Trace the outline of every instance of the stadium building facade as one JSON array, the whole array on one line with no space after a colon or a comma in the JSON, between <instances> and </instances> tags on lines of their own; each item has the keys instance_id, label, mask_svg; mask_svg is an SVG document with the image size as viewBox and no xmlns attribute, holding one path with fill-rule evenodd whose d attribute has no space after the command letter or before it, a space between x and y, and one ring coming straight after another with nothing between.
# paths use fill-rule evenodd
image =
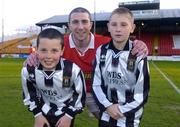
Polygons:
<instances>
[{"instance_id":1,"label":"stadium building facade","mask_svg":"<svg viewBox=\"0 0 180 127\"><path fill-rule=\"evenodd\" d=\"M164 56L164 59L167 55L169 60L169 56L174 57L176 59L180 59L180 9L160 9L160 1L158 0L146 0L144 1L139 1L127 2L119 3L119 7L123 6L128 8L133 12L135 19L136 28L134 33L132 36L136 37L138 39L142 40L147 44L149 51L149 55L152 59L157 58L155 59L159 58L156 56ZM41 27L41 29L48 26L48 27L53 26L60 27L62 31L66 34L70 32L67 25L68 23L68 15L56 15L54 16L44 20L37 23L35 24L40 27ZM91 14L92 20L94 23L96 25L92 27L92 32L98 34L107 35L105 36L110 36L107 29L107 24L110 14L111 13L105 12L101 13Z\"/></svg>"}]
</instances>

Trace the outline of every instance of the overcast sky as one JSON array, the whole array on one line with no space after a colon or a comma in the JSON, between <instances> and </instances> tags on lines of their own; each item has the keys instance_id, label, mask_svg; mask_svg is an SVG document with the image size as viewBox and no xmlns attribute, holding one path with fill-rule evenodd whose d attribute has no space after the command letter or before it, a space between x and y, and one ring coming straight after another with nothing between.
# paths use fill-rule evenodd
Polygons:
<instances>
[{"instance_id":1,"label":"overcast sky","mask_svg":"<svg viewBox=\"0 0 180 127\"><path fill-rule=\"evenodd\" d=\"M0 25L0 34L2 31L2 17L4 17L4 29L5 33L8 33L14 29L26 25L33 25L38 22L55 15L68 14L74 8L79 6L87 8L91 13L94 13L94 9L97 12L110 12L114 9L118 7L118 3L122 1L136 1L134 0L0 0L0 20L1 18ZM166 9L179 8L180 10L180 0L160 0L160 8L162 9Z\"/></svg>"}]
</instances>

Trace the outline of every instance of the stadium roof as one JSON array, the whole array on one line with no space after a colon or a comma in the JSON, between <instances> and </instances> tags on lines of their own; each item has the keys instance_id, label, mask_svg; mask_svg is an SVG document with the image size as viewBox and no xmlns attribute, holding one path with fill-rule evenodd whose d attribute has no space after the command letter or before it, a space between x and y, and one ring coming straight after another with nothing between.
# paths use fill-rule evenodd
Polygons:
<instances>
[{"instance_id":1,"label":"stadium roof","mask_svg":"<svg viewBox=\"0 0 180 127\"><path fill-rule=\"evenodd\" d=\"M131 10L144 10L155 9L159 9L160 7L160 0L146 0L142 1L133 1L121 2L119 3L119 7L125 7Z\"/></svg>"},{"instance_id":2,"label":"stadium roof","mask_svg":"<svg viewBox=\"0 0 180 127\"><path fill-rule=\"evenodd\" d=\"M180 9L163 9L161 10L147 10L137 11L133 11L135 19L136 20L146 20L159 19L157 20L162 19L179 19L176 21L179 21L180 17ZM68 21L68 15L57 15L55 16L54 16L44 20L37 23L36 24L37 26L41 26L41 27L45 25L53 25L61 27L64 25L67 25ZM95 19L97 23L100 22L107 22L110 15L111 14L106 12L104 13L98 13L95 15ZM91 17L92 15L92 19L94 22L94 16L92 13Z\"/></svg>"}]
</instances>

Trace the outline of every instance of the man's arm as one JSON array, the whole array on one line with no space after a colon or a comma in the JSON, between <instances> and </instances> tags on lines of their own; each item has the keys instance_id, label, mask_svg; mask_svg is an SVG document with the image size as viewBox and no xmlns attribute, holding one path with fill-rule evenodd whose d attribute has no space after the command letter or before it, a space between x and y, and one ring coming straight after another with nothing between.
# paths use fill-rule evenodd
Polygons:
<instances>
[{"instance_id":1,"label":"man's arm","mask_svg":"<svg viewBox=\"0 0 180 127\"><path fill-rule=\"evenodd\" d=\"M35 67L36 66L39 64L39 59L38 61L37 54L35 53L31 53L25 61L24 60L23 66L26 67L27 65Z\"/></svg>"},{"instance_id":2,"label":"man's arm","mask_svg":"<svg viewBox=\"0 0 180 127\"><path fill-rule=\"evenodd\" d=\"M134 37L130 37L130 40L134 42L133 43L134 48L132 50L132 54L134 55L141 56L142 54L143 58L147 57L148 53L148 48L146 44L144 44L146 43L141 40L138 40ZM106 42L101 44L104 44L110 41L112 39L106 36L101 36L101 40L99 41L104 42Z\"/></svg>"},{"instance_id":3,"label":"man's arm","mask_svg":"<svg viewBox=\"0 0 180 127\"><path fill-rule=\"evenodd\" d=\"M139 40L134 40L133 42L133 46L134 46L132 50L132 54L138 56L142 55L144 59L146 56L147 58L148 53L148 49L147 46L143 41Z\"/></svg>"}]
</instances>

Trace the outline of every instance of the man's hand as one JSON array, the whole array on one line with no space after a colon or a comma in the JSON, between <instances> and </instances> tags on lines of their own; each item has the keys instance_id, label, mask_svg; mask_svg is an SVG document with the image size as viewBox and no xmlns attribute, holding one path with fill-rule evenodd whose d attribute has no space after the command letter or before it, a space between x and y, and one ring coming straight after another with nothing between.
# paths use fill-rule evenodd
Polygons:
<instances>
[{"instance_id":1,"label":"man's hand","mask_svg":"<svg viewBox=\"0 0 180 127\"><path fill-rule=\"evenodd\" d=\"M109 115L114 119L119 120L117 119L121 118L125 116L120 112L119 107L118 109L119 104L112 104L114 105L110 105L106 110Z\"/></svg>"},{"instance_id":2,"label":"man's hand","mask_svg":"<svg viewBox=\"0 0 180 127\"><path fill-rule=\"evenodd\" d=\"M131 52L133 56L134 55L138 56L142 55L144 59L145 56L146 58L148 54L148 50L147 46L143 41L139 40L134 40L133 42L133 46L134 46Z\"/></svg>"},{"instance_id":3,"label":"man's hand","mask_svg":"<svg viewBox=\"0 0 180 127\"><path fill-rule=\"evenodd\" d=\"M31 53L28 58L24 61L23 65L25 66L29 65L30 66L34 66L34 67L38 65L39 61L38 62L37 54L35 53Z\"/></svg>"},{"instance_id":4,"label":"man's hand","mask_svg":"<svg viewBox=\"0 0 180 127\"><path fill-rule=\"evenodd\" d=\"M70 127L71 123L71 118L67 117L69 116L64 115L64 116L60 118L56 124L56 127Z\"/></svg>"},{"instance_id":5,"label":"man's hand","mask_svg":"<svg viewBox=\"0 0 180 127\"><path fill-rule=\"evenodd\" d=\"M45 127L50 127L49 123L48 122L44 116L42 115L38 115L40 116L35 117L34 127L44 127L45 123L47 126Z\"/></svg>"}]
</instances>

